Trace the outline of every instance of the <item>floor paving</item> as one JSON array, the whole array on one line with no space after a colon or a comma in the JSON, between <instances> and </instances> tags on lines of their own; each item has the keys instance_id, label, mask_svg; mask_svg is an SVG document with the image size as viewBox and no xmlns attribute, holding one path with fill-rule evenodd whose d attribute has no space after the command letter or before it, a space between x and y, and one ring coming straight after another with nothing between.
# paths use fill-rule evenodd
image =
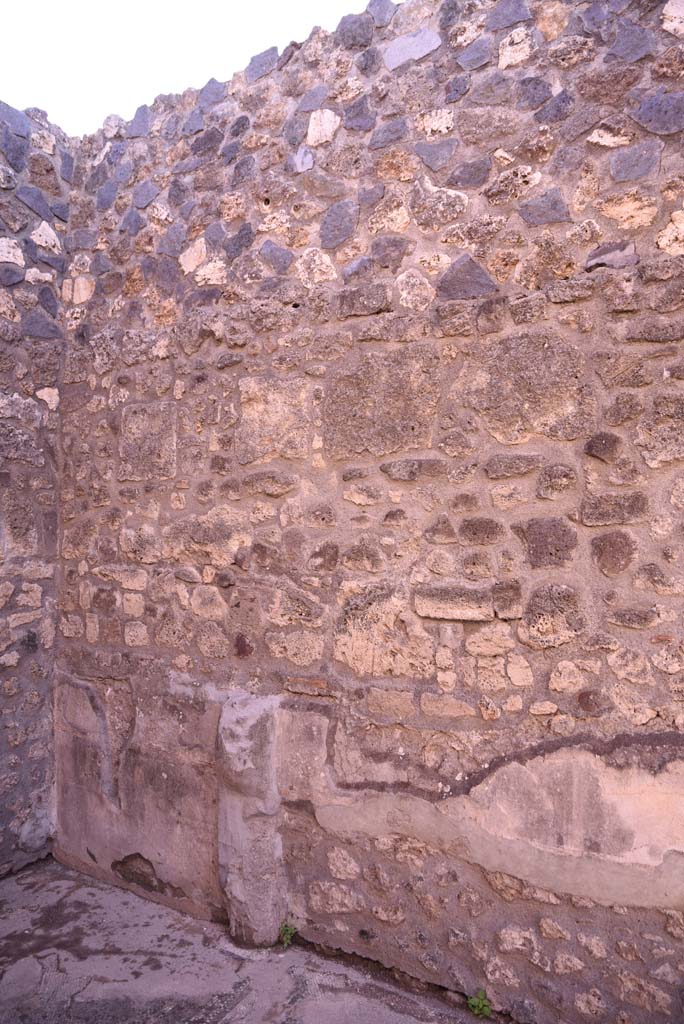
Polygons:
<instances>
[{"instance_id":1,"label":"floor paving","mask_svg":"<svg viewBox=\"0 0 684 1024\"><path fill-rule=\"evenodd\" d=\"M0 1024L411 1024L473 1024L474 1016L432 992L414 992L395 983L389 975L373 966L320 956L307 945L293 945L289 949L249 950L234 945L222 925L198 921L114 887L98 882L48 860L0 881Z\"/></svg>"}]
</instances>

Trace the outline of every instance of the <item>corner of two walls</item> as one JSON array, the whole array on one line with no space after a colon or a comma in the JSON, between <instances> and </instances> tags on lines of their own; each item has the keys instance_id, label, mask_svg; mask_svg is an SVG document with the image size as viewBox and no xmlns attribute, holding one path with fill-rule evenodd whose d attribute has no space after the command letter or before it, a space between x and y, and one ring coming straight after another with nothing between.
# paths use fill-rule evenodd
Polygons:
<instances>
[{"instance_id":1,"label":"corner of two walls","mask_svg":"<svg viewBox=\"0 0 684 1024\"><path fill-rule=\"evenodd\" d=\"M255 57L243 75L140 108L128 125L115 117L78 147L61 291L68 340L61 371L59 647L55 672L58 856L68 863L199 915L223 919L243 942L271 942L287 918L311 941L367 956L413 975L466 993L482 988L521 1024L653 1024L680 1016L684 916L682 567L678 542L684 499L680 342L684 244L681 225L683 96L676 86L684 59L671 4L613 6L598 25L595 6L503 0L466 12L453 2L372 0L367 13L343 19L337 31Z\"/></svg>"},{"instance_id":2,"label":"corner of two walls","mask_svg":"<svg viewBox=\"0 0 684 1024\"><path fill-rule=\"evenodd\" d=\"M36 110L24 114L0 102L0 712L0 876L48 854L54 830L52 695L56 621L59 469L59 383L65 341L62 321L61 278L68 261L64 245L74 161L69 141Z\"/></svg>"}]
</instances>

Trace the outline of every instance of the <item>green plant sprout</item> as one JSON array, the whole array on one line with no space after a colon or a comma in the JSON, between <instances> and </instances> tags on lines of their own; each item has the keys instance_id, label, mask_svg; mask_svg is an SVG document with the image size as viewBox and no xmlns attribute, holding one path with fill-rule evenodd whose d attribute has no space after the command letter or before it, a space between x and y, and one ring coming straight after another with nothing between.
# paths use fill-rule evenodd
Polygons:
<instances>
[{"instance_id":1,"label":"green plant sprout","mask_svg":"<svg viewBox=\"0 0 684 1024\"><path fill-rule=\"evenodd\" d=\"M481 1018L490 1018L492 1015L492 1008L484 990L479 990L475 995L468 998L467 1003L468 1007L475 1016Z\"/></svg>"},{"instance_id":2,"label":"green plant sprout","mask_svg":"<svg viewBox=\"0 0 684 1024\"><path fill-rule=\"evenodd\" d=\"M285 921L280 925L279 936L279 941L286 950L292 942L297 933L297 929L293 925L286 921Z\"/></svg>"}]
</instances>

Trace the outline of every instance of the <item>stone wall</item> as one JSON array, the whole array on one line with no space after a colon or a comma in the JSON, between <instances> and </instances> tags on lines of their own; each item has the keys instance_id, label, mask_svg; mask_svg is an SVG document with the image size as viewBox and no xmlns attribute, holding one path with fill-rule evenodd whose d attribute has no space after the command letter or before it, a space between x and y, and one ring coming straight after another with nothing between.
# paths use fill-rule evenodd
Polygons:
<instances>
[{"instance_id":1,"label":"stone wall","mask_svg":"<svg viewBox=\"0 0 684 1024\"><path fill-rule=\"evenodd\" d=\"M372 0L367 14L344 18L336 32L258 56L231 82L160 99L78 144L60 277L66 345L61 370L60 558L55 707L58 857L79 867L200 915L224 918L240 941L268 943L287 919L310 941L354 952L463 993L481 988L519 1024L597 1021L633 1024L681 1019L684 958L684 649L683 643L684 369L677 346L684 337L684 91L684 14L679 3L454 2Z\"/></svg>"},{"instance_id":2,"label":"stone wall","mask_svg":"<svg viewBox=\"0 0 684 1024\"><path fill-rule=\"evenodd\" d=\"M51 686L54 660L58 504L57 500L59 376L63 347L60 281L67 262L62 245L68 213L67 194L72 180L73 160L63 134L49 125L40 110L21 113L0 102L0 713L0 875L47 853L53 818L53 788Z\"/></svg>"}]
</instances>

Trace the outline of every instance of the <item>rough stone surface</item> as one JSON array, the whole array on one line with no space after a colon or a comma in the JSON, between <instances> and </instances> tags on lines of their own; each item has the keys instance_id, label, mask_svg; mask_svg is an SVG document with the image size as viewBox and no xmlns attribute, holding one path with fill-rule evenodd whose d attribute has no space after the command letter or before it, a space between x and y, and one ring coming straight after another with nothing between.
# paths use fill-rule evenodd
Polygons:
<instances>
[{"instance_id":1,"label":"rough stone surface","mask_svg":"<svg viewBox=\"0 0 684 1024\"><path fill-rule=\"evenodd\" d=\"M657 1024L681 1020L683 681L681 516L684 505L682 67L677 4L672 4L376 1L329 32L254 59L244 74L139 108L131 124L111 117L94 137L70 141L39 112L0 107L0 841L2 874L53 849L63 861L193 914L227 920L236 938L266 944L288 917L307 940L355 953L458 993L486 990L496 1011L519 1024Z\"/></svg>"},{"instance_id":2,"label":"rough stone surface","mask_svg":"<svg viewBox=\"0 0 684 1024\"><path fill-rule=\"evenodd\" d=\"M305 1024L339 1024L340 1019L361 1019L371 1024L403 1024L408 1019L426 1024L467 1024L471 1016L463 999L448 1002L437 992L415 993L393 981L387 972L369 966L326 959L300 944L263 951L234 945L221 923L199 922L51 862L0 882L0 896L4 907L0 936L0 1013L9 1021L36 1024L89 1024L96 1021L112 1024L155 1024L166 1016L178 1024L215 1024L232 1019L251 1024L294 1015ZM339 878L353 878L353 861L341 846L329 859ZM38 932L33 943L26 942L27 924ZM59 957L59 972L46 968Z\"/></svg>"}]
</instances>

